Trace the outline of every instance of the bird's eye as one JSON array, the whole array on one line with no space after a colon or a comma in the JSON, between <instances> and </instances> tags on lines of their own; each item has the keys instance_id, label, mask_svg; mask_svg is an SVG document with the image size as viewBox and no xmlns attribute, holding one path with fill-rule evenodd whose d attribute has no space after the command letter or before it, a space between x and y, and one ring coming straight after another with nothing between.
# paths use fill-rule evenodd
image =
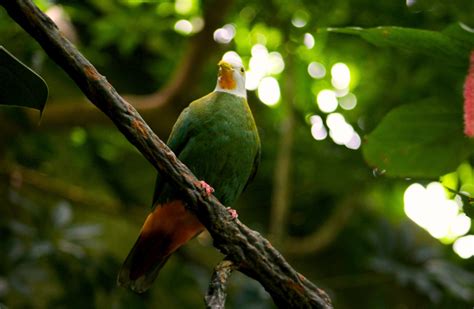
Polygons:
<instances>
[{"instance_id":1,"label":"bird's eye","mask_svg":"<svg viewBox=\"0 0 474 309\"><path fill-rule=\"evenodd\" d=\"M244 68L242 68L240 69L241 73L244 73Z\"/></svg>"}]
</instances>

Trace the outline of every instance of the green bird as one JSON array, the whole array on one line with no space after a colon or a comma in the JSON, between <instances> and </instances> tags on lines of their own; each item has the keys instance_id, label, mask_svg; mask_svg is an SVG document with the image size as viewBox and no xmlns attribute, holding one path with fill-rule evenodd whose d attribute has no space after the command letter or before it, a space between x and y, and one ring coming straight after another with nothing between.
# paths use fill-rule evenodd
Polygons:
<instances>
[{"instance_id":1,"label":"green bird","mask_svg":"<svg viewBox=\"0 0 474 309\"><path fill-rule=\"evenodd\" d=\"M223 205L232 205L255 174L260 160L260 140L254 119L246 99L245 78L245 71L240 58L234 54L226 54L218 64L218 78L215 90L209 94L192 102L180 115L172 130L167 144L181 161L188 166L197 178L202 180L200 183L207 195L213 193ZM117 281L120 286L128 287L139 293L146 291L151 285L170 256L181 246L204 230L205 228L193 213L187 211L185 207L186 203L180 191L158 174L154 195L152 211L147 217L142 227L139 237L127 257L119 273ZM229 212L234 220L237 216L237 213L229 207Z\"/></svg>"}]
</instances>

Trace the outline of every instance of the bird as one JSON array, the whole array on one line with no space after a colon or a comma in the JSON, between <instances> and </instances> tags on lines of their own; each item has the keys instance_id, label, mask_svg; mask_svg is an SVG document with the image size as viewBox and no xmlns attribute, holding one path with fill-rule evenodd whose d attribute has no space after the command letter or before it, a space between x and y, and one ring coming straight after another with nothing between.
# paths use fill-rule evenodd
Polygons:
<instances>
[{"instance_id":1,"label":"bird","mask_svg":"<svg viewBox=\"0 0 474 309\"><path fill-rule=\"evenodd\" d=\"M245 85L245 70L240 57L235 53L227 52L218 63L218 77L214 91L192 102L183 110L173 127L167 142L168 146L183 163L187 165L199 181L205 195L213 195L224 205L228 206L233 204L255 175L260 161L261 148L258 130L248 103ZM205 228L194 214L187 210L185 200L178 188L158 173L153 199L152 208L141 229L139 236L119 271L117 284L138 293L148 290L171 255L184 244L202 232ZM237 211L227 207L232 219L237 218Z\"/></svg>"}]
</instances>

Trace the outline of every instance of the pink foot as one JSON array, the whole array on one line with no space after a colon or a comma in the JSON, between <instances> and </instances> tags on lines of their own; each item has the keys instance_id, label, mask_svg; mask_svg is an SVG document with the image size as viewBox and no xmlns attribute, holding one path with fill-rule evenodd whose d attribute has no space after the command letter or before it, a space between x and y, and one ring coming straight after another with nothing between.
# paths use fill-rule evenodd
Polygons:
<instances>
[{"instance_id":1,"label":"pink foot","mask_svg":"<svg viewBox=\"0 0 474 309\"><path fill-rule=\"evenodd\" d=\"M234 220L237 218L238 218L238 214L237 211L229 207L226 208L230 215L231 215L233 221Z\"/></svg>"},{"instance_id":2,"label":"pink foot","mask_svg":"<svg viewBox=\"0 0 474 309\"><path fill-rule=\"evenodd\" d=\"M199 181L201 188L204 189L205 192L205 196L208 197L215 191L211 186L204 181Z\"/></svg>"}]
</instances>

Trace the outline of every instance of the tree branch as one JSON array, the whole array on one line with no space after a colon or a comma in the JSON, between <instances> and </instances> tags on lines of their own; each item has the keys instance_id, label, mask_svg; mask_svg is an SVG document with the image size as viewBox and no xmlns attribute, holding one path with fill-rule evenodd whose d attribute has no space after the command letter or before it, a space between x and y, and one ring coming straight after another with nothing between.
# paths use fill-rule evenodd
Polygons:
<instances>
[{"instance_id":1,"label":"tree branch","mask_svg":"<svg viewBox=\"0 0 474 309\"><path fill-rule=\"evenodd\" d=\"M258 233L248 228L238 220L232 220L225 207L213 196L206 198L196 178L186 166L178 160L170 149L156 136L134 108L124 100L88 60L83 57L71 43L64 38L52 21L29 0L0 0L1 4L12 18L40 43L50 57L63 68L92 102L109 117L124 135L149 161L159 172L181 190L190 210L194 212L213 237L215 247L232 260L240 271L260 282L272 297L277 306L288 308L332 308L330 300L324 292L296 272L270 243Z\"/></svg>"},{"instance_id":2,"label":"tree branch","mask_svg":"<svg viewBox=\"0 0 474 309\"><path fill-rule=\"evenodd\" d=\"M228 260L223 260L215 267L207 293L205 299L206 308L219 309L225 308L226 292L226 288L227 282L234 269L236 268L233 262Z\"/></svg>"},{"instance_id":3,"label":"tree branch","mask_svg":"<svg viewBox=\"0 0 474 309\"><path fill-rule=\"evenodd\" d=\"M352 214L359 205L359 201L356 201L357 197L351 196L350 198L341 202L326 221L314 232L304 237L288 237L283 244L283 251L288 254L295 255L302 255L318 253L331 244L334 239L339 235L339 233L348 222Z\"/></svg>"},{"instance_id":4,"label":"tree branch","mask_svg":"<svg viewBox=\"0 0 474 309\"><path fill-rule=\"evenodd\" d=\"M287 71L285 78L283 97L283 103L286 110L285 117L280 126L281 134L277 153L276 164L274 172L274 187L272 195L272 203L270 219L270 226L269 231L271 240L278 245L282 243L287 226L287 216L290 206L291 182L291 159L294 140L295 120L293 101L295 97L295 80L293 68L293 54L290 52L285 60Z\"/></svg>"},{"instance_id":5,"label":"tree branch","mask_svg":"<svg viewBox=\"0 0 474 309\"><path fill-rule=\"evenodd\" d=\"M179 64L176 68L172 77L161 90L150 95L144 96L131 96L125 99L131 99L133 105L139 109L144 109L155 108L163 105L178 98L185 99L183 96L189 94L189 86L197 84L193 81L197 80L206 62L219 47L213 38L213 33L216 29L223 21L224 17L231 6L233 1L229 0L227 1L213 0L204 2L204 28L198 33L190 39L190 42ZM184 104L188 100L183 100Z\"/></svg>"}]
</instances>

